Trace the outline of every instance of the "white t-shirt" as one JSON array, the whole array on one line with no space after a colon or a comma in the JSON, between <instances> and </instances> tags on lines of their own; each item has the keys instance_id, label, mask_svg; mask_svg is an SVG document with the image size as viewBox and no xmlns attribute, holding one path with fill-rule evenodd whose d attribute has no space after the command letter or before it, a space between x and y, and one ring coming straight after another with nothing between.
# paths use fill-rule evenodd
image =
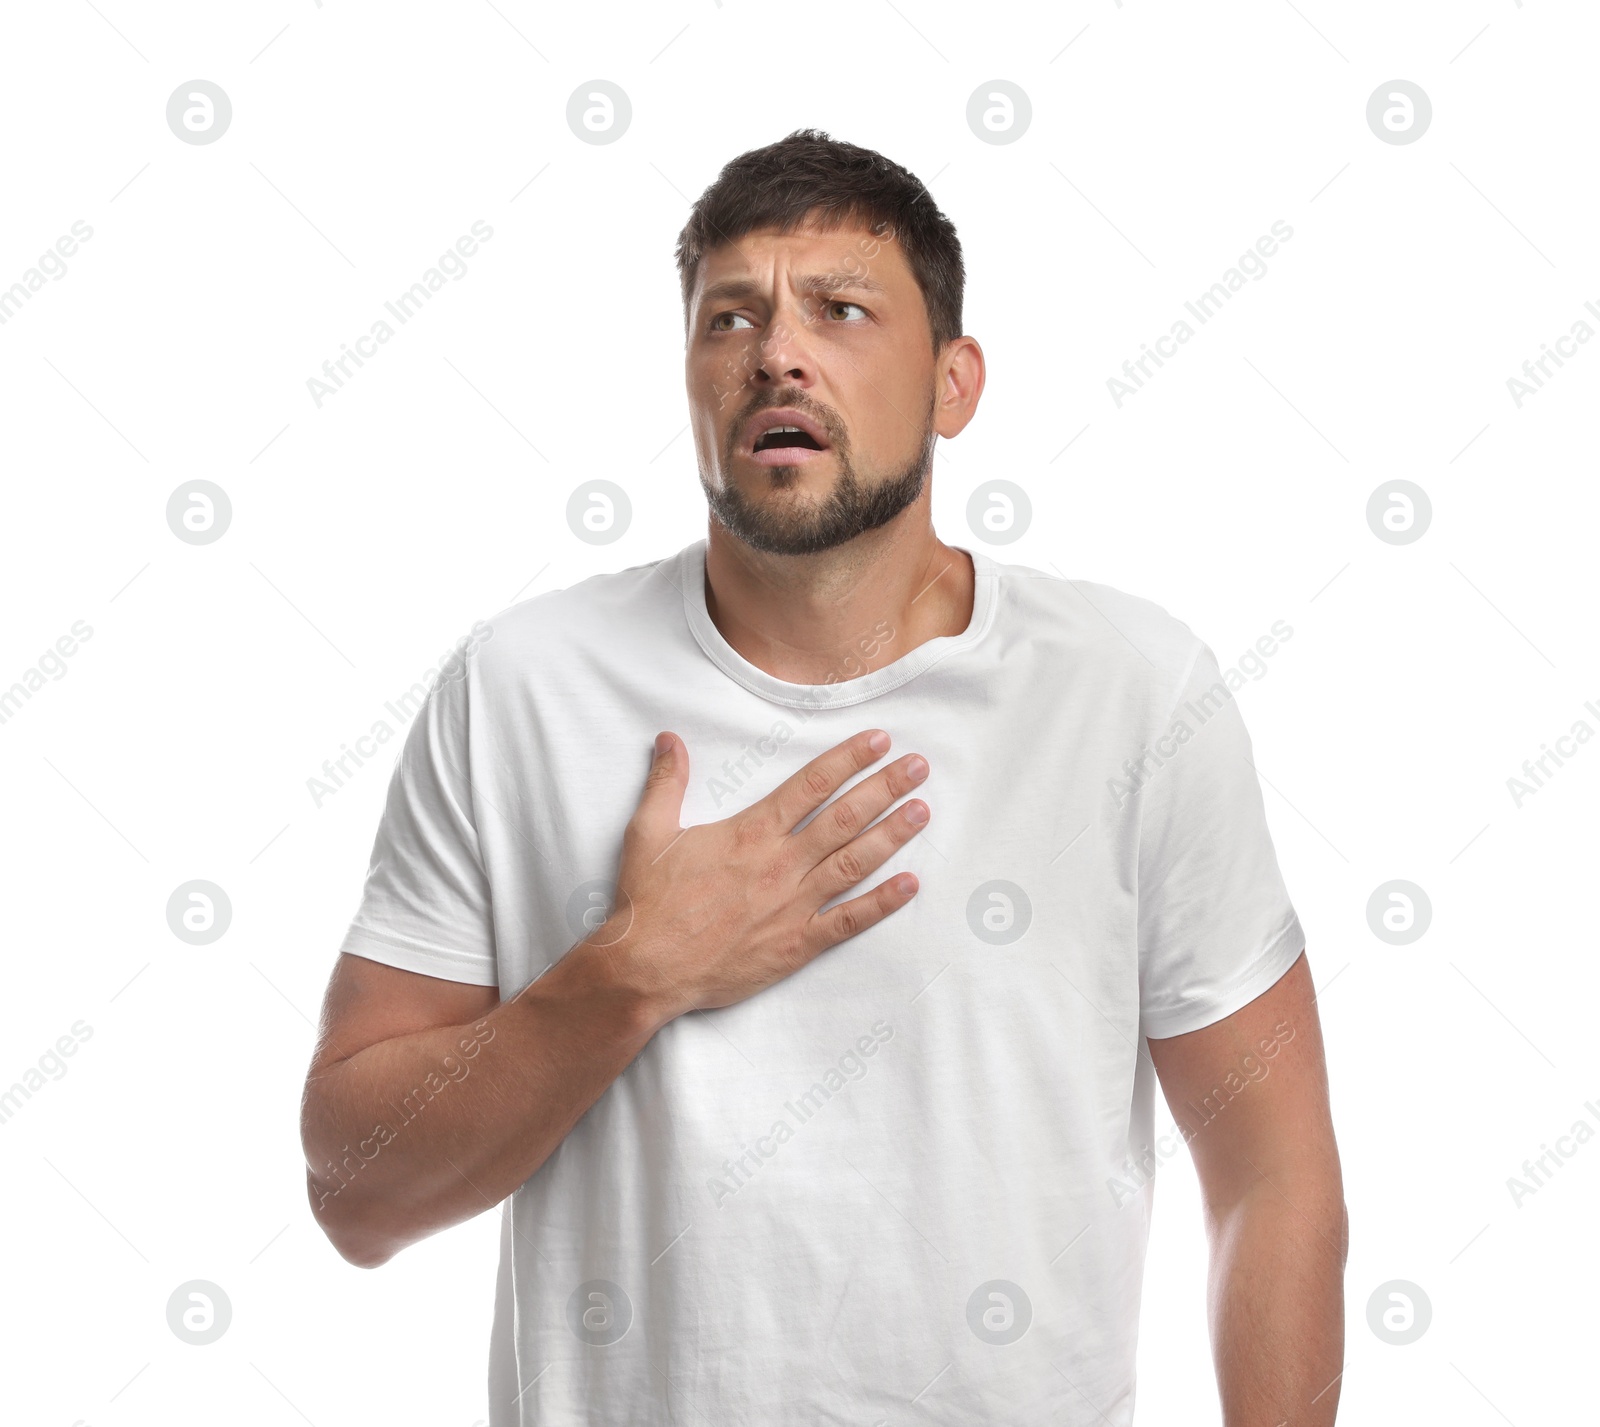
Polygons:
<instances>
[{"instance_id":1,"label":"white t-shirt","mask_svg":"<svg viewBox=\"0 0 1600 1427\"><path fill-rule=\"evenodd\" d=\"M399 754L360 906L341 950L436 977L518 991L577 942L608 908L624 829L639 800L657 731L678 731L692 760L683 825L726 818L846 736L877 725L894 738L885 762L913 750L928 757L930 824L843 900L906 868L921 882L908 906L739 1005L684 1015L667 1024L509 1201L489 1369L493 1425L1038 1424L1124 1427L1132 1421L1137 1323L1153 1176L1153 1069L1142 1037L1182 1035L1226 1016L1270 988L1298 958L1305 939L1279 873L1241 715L1209 647L1159 606L1101 585L1066 580L973 551L976 603L966 632L929 640L868 674L846 660L836 682L802 686L775 679L734 652L706 613L703 539L672 556L514 604L432 689ZM858 648L892 655L899 631L879 620Z\"/></svg>"}]
</instances>

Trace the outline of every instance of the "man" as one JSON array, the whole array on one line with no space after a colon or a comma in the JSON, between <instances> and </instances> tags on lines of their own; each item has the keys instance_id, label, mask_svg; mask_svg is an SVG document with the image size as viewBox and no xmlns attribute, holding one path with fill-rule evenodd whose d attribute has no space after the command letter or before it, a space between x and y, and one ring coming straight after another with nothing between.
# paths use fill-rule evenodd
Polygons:
<instances>
[{"instance_id":1,"label":"man","mask_svg":"<svg viewBox=\"0 0 1600 1427\"><path fill-rule=\"evenodd\" d=\"M1210 648L1152 603L942 543L930 523L933 442L962 432L984 390L983 352L961 329L962 258L954 230L916 178L877 154L804 130L732 161L697 203L680 240L688 393L709 533L674 556L515 604L428 695L397 764L363 896L330 985L302 1117L312 1209L343 1257L367 1267L508 1197L489 1380L494 1424L1127 1424L1132 1420L1137 1319L1153 1179L1185 1141L1201 1178L1211 1250L1210 1328L1228 1427L1331 1424L1341 1363L1345 1213L1304 937L1275 862L1245 729ZM1181 1133L1155 1136L1151 1092L1158 1076Z\"/></svg>"}]
</instances>

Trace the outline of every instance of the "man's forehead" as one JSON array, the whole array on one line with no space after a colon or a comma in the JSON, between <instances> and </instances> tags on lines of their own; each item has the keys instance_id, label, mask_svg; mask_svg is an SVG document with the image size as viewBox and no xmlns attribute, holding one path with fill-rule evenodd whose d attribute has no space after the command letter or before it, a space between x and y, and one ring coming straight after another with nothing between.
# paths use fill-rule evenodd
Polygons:
<instances>
[{"instance_id":1,"label":"man's forehead","mask_svg":"<svg viewBox=\"0 0 1600 1427\"><path fill-rule=\"evenodd\" d=\"M706 249L698 268L697 289L702 294L713 284L720 286L741 279L763 280L776 268L789 273L836 279L865 279L862 286L884 288L897 285L900 279L913 280L891 237L866 222L849 222L827 229L810 224L785 231L776 225L754 229L738 238Z\"/></svg>"}]
</instances>

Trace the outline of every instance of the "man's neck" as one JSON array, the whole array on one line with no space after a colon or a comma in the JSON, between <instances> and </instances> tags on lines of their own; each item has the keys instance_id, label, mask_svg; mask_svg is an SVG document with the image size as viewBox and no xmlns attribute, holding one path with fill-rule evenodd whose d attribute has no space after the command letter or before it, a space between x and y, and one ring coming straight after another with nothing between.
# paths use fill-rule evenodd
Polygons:
<instances>
[{"instance_id":1,"label":"man's neck","mask_svg":"<svg viewBox=\"0 0 1600 1427\"><path fill-rule=\"evenodd\" d=\"M753 549L710 520L706 554L706 599L708 614L727 642L745 659L772 676L790 683L821 684L854 678L891 663L929 639L963 633L972 619L975 579L971 557L939 540L928 523L912 526L897 519L836 548L813 555L775 556Z\"/></svg>"}]
</instances>

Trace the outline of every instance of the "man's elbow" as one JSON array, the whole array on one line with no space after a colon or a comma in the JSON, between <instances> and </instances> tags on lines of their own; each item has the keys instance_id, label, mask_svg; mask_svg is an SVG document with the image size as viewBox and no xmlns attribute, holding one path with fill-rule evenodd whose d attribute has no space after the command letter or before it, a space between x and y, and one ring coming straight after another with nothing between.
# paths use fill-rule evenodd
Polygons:
<instances>
[{"instance_id":1,"label":"man's elbow","mask_svg":"<svg viewBox=\"0 0 1600 1427\"><path fill-rule=\"evenodd\" d=\"M387 1263L399 1250L399 1244L378 1240L370 1236L353 1235L346 1233L336 1237L330 1233L328 1238L343 1260L354 1267L365 1269L375 1269Z\"/></svg>"},{"instance_id":2,"label":"man's elbow","mask_svg":"<svg viewBox=\"0 0 1600 1427\"><path fill-rule=\"evenodd\" d=\"M336 1243L335 1248L346 1262L355 1267L365 1269L376 1269L389 1261L395 1251L387 1249L377 1249Z\"/></svg>"},{"instance_id":3,"label":"man's elbow","mask_svg":"<svg viewBox=\"0 0 1600 1427\"><path fill-rule=\"evenodd\" d=\"M331 1191L320 1185L308 1171L307 1186L313 1217L329 1242L344 1261L357 1268L375 1269L388 1262L403 1246L403 1242L377 1230L359 1205L336 1203L337 1190Z\"/></svg>"}]
</instances>

